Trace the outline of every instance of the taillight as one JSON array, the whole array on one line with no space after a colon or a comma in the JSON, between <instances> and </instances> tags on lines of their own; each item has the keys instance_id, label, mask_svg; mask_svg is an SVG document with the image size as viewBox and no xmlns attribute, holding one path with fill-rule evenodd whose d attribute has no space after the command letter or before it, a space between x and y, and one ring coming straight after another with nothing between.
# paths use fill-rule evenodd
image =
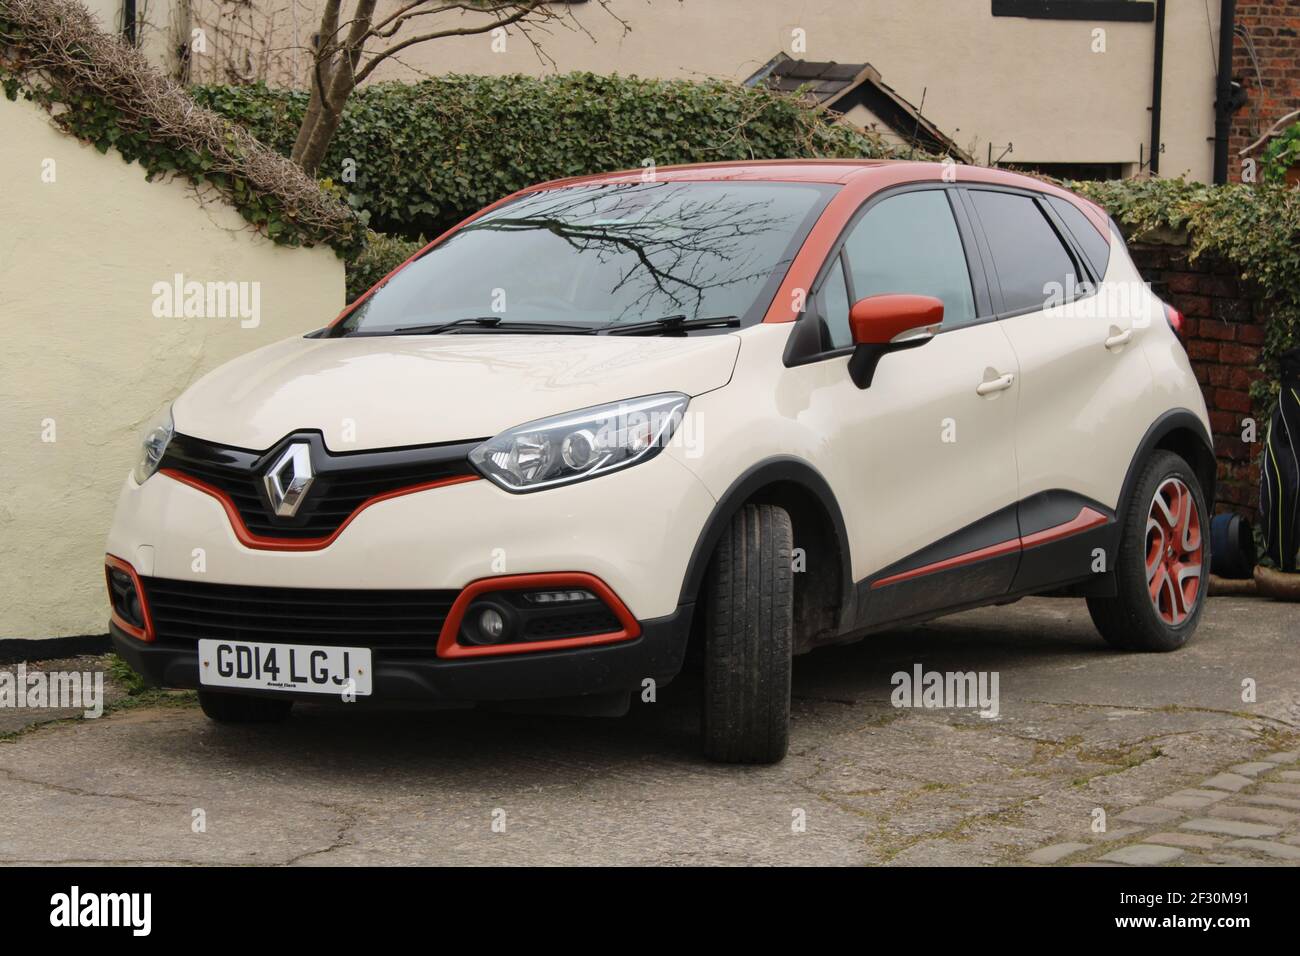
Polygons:
<instances>
[{"instance_id":1,"label":"taillight","mask_svg":"<svg viewBox=\"0 0 1300 956\"><path fill-rule=\"evenodd\" d=\"M1170 305L1164 304L1166 318L1176 335L1181 336L1184 325L1184 317L1181 312Z\"/></svg>"}]
</instances>

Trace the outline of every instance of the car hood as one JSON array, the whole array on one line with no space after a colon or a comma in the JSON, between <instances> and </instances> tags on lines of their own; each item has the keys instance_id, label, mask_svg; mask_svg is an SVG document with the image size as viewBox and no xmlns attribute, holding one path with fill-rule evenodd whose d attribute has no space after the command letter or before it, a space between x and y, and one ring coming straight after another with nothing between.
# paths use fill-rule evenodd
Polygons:
<instances>
[{"instance_id":1,"label":"car hood","mask_svg":"<svg viewBox=\"0 0 1300 956\"><path fill-rule=\"evenodd\" d=\"M287 339L235 359L204 376L175 401L173 412L177 432L232 447L262 450L296 430L320 430L331 450L358 450L487 438L510 427L550 415L660 392L679 391L693 396L720 387L731 378L741 340L732 333L688 338L460 333L436 337L401 336Z\"/></svg>"}]
</instances>

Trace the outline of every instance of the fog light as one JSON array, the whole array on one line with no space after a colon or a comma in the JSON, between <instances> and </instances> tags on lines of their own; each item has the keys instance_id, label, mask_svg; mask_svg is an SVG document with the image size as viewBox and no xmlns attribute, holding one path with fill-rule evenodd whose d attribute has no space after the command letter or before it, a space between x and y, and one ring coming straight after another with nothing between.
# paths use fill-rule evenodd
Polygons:
<instances>
[{"instance_id":1,"label":"fog light","mask_svg":"<svg viewBox=\"0 0 1300 956\"><path fill-rule=\"evenodd\" d=\"M494 607L486 607L478 614L478 629L485 643L496 643L503 637L505 630L505 620L501 613Z\"/></svg>"}]
</instances>

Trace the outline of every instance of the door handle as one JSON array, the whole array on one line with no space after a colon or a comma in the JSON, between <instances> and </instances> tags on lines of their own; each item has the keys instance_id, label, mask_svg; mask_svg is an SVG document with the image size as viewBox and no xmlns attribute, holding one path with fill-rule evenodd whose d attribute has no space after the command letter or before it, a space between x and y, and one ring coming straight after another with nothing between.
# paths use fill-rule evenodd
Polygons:
<instances>
[{"instance_id":1,"label":"door handle","mask_svg":"<svg viewBox=\"0 0 1300 956\"><path fill-rule=\"evenodd\" d=\"M1009 389L1013 384L1016 377L1011 373L1006 373L997 378L991 380L985 381L978 385L976 391L978 395L983 396Z\"/></svg>"},{"instance_id":2,"label":"door handle","mask_svg":"<svg viewBox=\"0 0 1300 956\"><path fill-rule=\"evenodd\" d=\"M1104 345L1108 349L1117 348L1126 344L1132 339L1134 333L1132 327L1121 332L1112 326L1115 332L1105 339Z\"/></svg>"}]
</instances>

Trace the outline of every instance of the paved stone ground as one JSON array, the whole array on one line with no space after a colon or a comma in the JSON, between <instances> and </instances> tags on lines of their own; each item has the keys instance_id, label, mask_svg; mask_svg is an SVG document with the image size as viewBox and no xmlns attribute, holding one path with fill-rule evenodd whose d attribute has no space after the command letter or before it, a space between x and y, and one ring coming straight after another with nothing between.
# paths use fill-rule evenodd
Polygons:
<instances>
[{"instance_id":1,"label":"paved stone ground","mask_svg":"<svg viewBox=\"0 0 1300 956\"><path fill-rule=\"evenodd\" d=\"M1097 638L1081 601L1038 599L971 612L798 659L791 756L774 768L712 766L697 754L693 679L682 679L620 721L473 712L390 712L304 707L287 724L266 730L212 726L184 696L168 705L121 708L101 719L27 724L0 739L0 862L350 864L482 863L953 864L1291 863L1300 811L1300 608L1260 599L1212 600L1194 643L1174 655L1131 655L1112 651ZM998 672L1001 713L986 720L972 710L894 709L889 676L919 663L927 670ZM1091 830L1098 809L1106 812L1106 833ZM1243 681L1254 681L1256 701L1242 700ZM207 829L194 833L195 810L202 810Z\"/></svg>"},{"instance_id":2,"label":"paved stone ground","mask_svg":"<svg viewBox=\"0 0 1300 956\"><path fill-rule=\"evenodd\" d=\"M1061 862L1142 865L1257 865L1275 863L1300 865L1300 751L1276 752L1232 767L1193 786L1127 809L1113 819L1120 829L1099 832L1095 843L1067 842L1042 847L1027 856L1029 863L1052 864Z\"/></svg>"}]
</instances>

